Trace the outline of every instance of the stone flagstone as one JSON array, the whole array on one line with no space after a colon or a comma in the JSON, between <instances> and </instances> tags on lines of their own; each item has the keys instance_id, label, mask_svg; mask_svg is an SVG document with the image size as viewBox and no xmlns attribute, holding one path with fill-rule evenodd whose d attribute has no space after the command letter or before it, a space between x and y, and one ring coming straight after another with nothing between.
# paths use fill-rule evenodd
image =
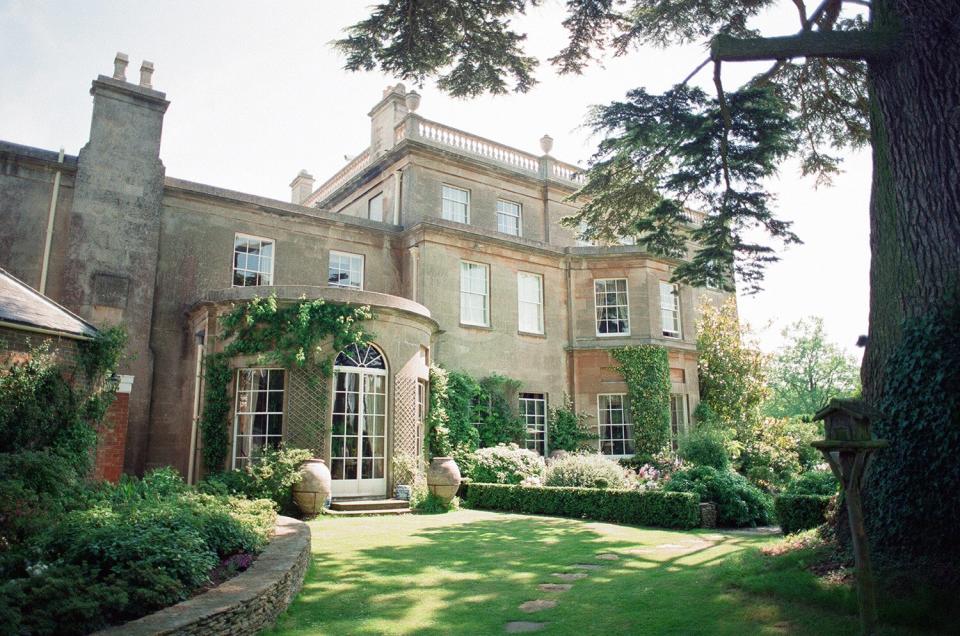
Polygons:
<instances>
[{"instance_id":1,"label":"stone flagstone","mask_svg":"<svg viewBox=\"0 0 960 636\"><path fill-rule=\"evenodd\" d=\"M554 608L559 603L555 600L543 599L537 599L522 603L519 607L520 610L527 613L531 613L546 609Z\"/></svg>"},{"instance_id":2,"label":"stone flagstone","mask_svg":"<svg viewBox=\"0 0 960 636\"><path fill-rule=\"evenodd\" d=\"M594 564L590 564L578 563L571 566L573 568L587 570L598 570L603 568L603 565Z\"/></svg>"},{"instance_id":3,"label":"stone flagstone","mask_svg":"<svg viewBox=\"0 0 960 636\"><path fill-rule=\"evenodd\" d=\"M542 591L557 592L564 592L568 591L572 588L572 584L562 584L548 583L538 584L538 588Z\"/></svg>"},{"instance_id":4,"label":"stone flagstone","mask_svg":"<svg viewBox=\"0 0 960 636\"><path fill-rule=\"evenodd\" d=\"M596 559L607 560L618 560L619 556L615 554L611 553L601 553L596 555Z\"/></svg>"},{"instance_id":5,"label":"stone flagstone","mask_svg":"<svg viewBox=\"0 0 960 636\"><path fill-rule=\"evenodd\" d=\"M524 633L540 631L546 627L548 623L541 622L519 621L512 621L505 624L505 633Z\"/></svg>"},{"instance_id":6,"label":"stone flagstone","mask_svg":"<svg viewBox=\"0 0 960 636\"><path fill-rule=\"evenodd\" d=\"M588 577L586 573L554 573L551 575L565 581L573 581Z\"/></svg>"}]
</instances>

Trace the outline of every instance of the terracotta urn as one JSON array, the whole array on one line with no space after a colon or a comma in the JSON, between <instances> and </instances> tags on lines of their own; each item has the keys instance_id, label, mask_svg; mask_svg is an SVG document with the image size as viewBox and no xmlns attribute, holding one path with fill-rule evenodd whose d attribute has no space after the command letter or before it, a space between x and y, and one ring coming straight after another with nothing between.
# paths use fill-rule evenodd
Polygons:
<instances>
[{"instance_id":1,"label":"terracotta urn","mask_svg":"<svg viewBox=\"0 0 960 636\"><path fill-rule=\"evenodd\" d=\"M307 461L301 467L301 479L293 487L293 500L304 515L315 515L320 513L331 495L331 474L323 459L315 458Z\"/></svg>"},{"instance_id":2,"label":"terracotta urn","mask_svg":"<svg viewBox=\"0 0 960 636\"><path fill-rule=\"evenodd\" d=\"M431 461L427 474L427 482L429 491L435 496L449 503L457 493L461 480L461 474L455 461L450 457L434 457Z\"/></svg>"}]
</instances>

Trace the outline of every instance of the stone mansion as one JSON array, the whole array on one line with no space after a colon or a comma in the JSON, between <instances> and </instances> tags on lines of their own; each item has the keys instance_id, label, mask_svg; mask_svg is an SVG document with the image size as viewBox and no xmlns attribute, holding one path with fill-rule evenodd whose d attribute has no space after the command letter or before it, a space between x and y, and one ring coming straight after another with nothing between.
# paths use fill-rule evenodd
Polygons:
<instances>
[{"instance_id":1,"label":"stone mansion","mask_svg":"<svg viewBox=\"0 0 960 636\"><path fill-rule=\"evenodd\" d=\"M581 169L553 158L551 138L540 139L541 154L532 154L421 117L418 95L399 85L387 89L370 111L370 145L335 174L318 183L304 170L293 179L289 203L166 176L160 156L166 96L151 86L152 64L144 61L138 82L127 81L127 58L119 54L112 76L100 76L92 83L93 111L89 141L76 156L0 141L0 267L96 326L122 323L131 335L123 373L132 376L124 466L128 473L170 464L195 481L200 474L198 421L203 394L202 369L204 353L221 350L216 317L235 302L275 293L278 299L316 298L371 306L374 345L340 352L332 379L321 384L329 399L321 400L303 372L257 367L255 359L233 359L230 466L240 466L261 446L282 441L322 450L334 477L334 496L378 496L391 489L391 455L421 449L429 364L483 376L496 372L521 381L518 410L528 423L528 446L544 454L551 450L546 412L569 394L577 410L590 413L601 453L630 456L633 442L626 386L609 354L610 348L641 343L665 347L669 354L674 434L686 431L698 398L695 310L704 299L724 300L726 292L669 283L674 261L653 256L634 244L589 245L559 223L576 209L567 199L580 185ZM324 440L311 439L305 421L320 417L327 423Z\"/></svg>"}]
</instances>

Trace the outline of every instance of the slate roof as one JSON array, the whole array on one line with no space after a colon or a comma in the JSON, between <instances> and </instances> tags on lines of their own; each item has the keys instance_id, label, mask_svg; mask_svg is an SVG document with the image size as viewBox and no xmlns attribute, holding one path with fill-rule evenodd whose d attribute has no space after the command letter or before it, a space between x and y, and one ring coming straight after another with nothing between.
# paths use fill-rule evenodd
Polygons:
<instances>
[{"instance_id":1,"label":"slate roof","mask_svg":"<svg viewBox=\"0 0 960 636\"><path fill-rule=\"evenodd\" d=\"M883 414L871 406L865 401L861 399L852 399L832 398L827 405L814 415L814 421L818 421L823 419L830 413L838 410L843 411L855 417L869 419L874 421L882 418Z\"/></svg>"},{"instance_id":2,"label":"slate roof","mask_svg":"<svg viewBox=\"0 0 960 636\"><path fill-rule=\"evenodd\" d=\"M65 308L30 287L4 270L0 268L0 321L15 328L19 325L47 330L67 337L78 338L94 337L97 333L97 329Z\"/></svg>"}]
</instances>

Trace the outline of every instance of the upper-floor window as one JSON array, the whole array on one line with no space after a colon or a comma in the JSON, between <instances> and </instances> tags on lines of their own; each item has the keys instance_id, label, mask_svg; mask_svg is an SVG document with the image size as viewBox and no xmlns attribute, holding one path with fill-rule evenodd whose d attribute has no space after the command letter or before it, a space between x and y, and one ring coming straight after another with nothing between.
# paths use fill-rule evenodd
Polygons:
<instances>
[{"instance_id":1,"label":"upper-floor window","mask_svg":"<svg viewBox=\"0 0 960 636\"><path fill-rule=\"evenodd\" d=\"M464 261L461 261L460 268L461 277L460 292L460 319L463 324L482 326L489 326L489 270L486 265Z\"/></svg>"},{"instance_id":2,"label":"upper-floor window","mask_svg":"<svg viewBox=\"0 0 960 636\"><path fill-rule=\"evenodd\" d=\"M543 315L543 279L541 275L524 272L518 272L518 329L522 332L541 334L544 332Z\"/></svg>"},{"instance_id":3,"label":"upper-floor window","mask_svg":"<svg viewBox=\"0 0 960 636\"><path fill-rule=\"evenodd\" d=\"M519 393L519 413L525 424L526 428L525 447L538 453L542 456L546 456L547 448L547 425L546 420L547 416L546 399L545 393Z\"/></svg>"},{"instance_id":4,"label":"upper-floor window","mask_svg":"<svg viewBox=\"0 0 960 636\"><path fill-rule=\"evenodd\" d=\"M627 456L635 454L635 443L628 397L624 394L600 394L598 398L598 408L599 440L600 452L605 455L618 456Z\"/></svg>"},{"instance_id":5,"label":"upper-floor window","mask_svg":"<svg viewBox=\"0 0 960 636\"><path fill-rule=\"evenodd\" d=\"M245 286L272 285L273 277L274 249L274 240L237 233L235 237L233 261L233 286Z\"/></svg>"},{"instance_id":6,"label":"upper-floor window","mask_svg":"<svg viewBox=\"0 0 960 636\"><path fill-rule=\"evenodd\" d=\"M470 191L446 185L442 185L442 219L464 223L469 223Z\"/></svg>"},{"instance_id":7,"label":"upper-floor window","mask_svg":"<svg viewBox=\"0 0 960 636\"><path fill-rule=\"evenodd\" d=\"M679 296L679 290L678 285L662 281L659 284L662 331L662 335L671 338L681 338L681 326Z\"/></svg>"},{"instance_id":8,"label":"upper-floor window","mask_svg":"<svg viewBox=\"0 0 960 636\"><path fill-rule=\"evenodd\" d=\"M328 284L332 286L363 289L364 259L362 255L341 252L331 251L329 257Z\"/></svg>"},{"instance_id":9,"label":"upper-floor window","mask_svg":"<svg viewBox=\"0 0 960 636\"><path fill-rule=\"evenodd\" d=\"M248 463L255 462L259 455L268 447L277 448L282 441L283 429L285 374L282 369L255 368L238 370L235 415L233 454L233 468L239 468Z\"/></svg>"},{"instance_id":10,"label":"upper-floor window","mask_svg":"<svg viewBox=\"0 0 960 636\"><path fill-rule=\"evenodd\" d=\"M383 207L384 203L384 196L382 192L377 194L368 200L368 219L375 221L383 221L383 217L384 211Z\"/></svg>"},{"instance_id":11,"label":"upper-floor window","mask_svg":"<svg viewBox=\"0 0 960 636\"><path fill-rule=\"evenodd\" d=\"M596 332L598 336L617 335L629 335L630 331L629 314L629 308L626 279L599 279L594 281L595 292Z\"/></svg>"},{"instance_id":12,"label":"upper-floor window","mask_svg":"<svg viewBox=\"0 0 960 636\"><path fill-rule=\"evenodd\" d=\"M507 201L497 200L497 220L499 232L516 236L521 236L521 204Z\"/></svg>"}]
</instances>

